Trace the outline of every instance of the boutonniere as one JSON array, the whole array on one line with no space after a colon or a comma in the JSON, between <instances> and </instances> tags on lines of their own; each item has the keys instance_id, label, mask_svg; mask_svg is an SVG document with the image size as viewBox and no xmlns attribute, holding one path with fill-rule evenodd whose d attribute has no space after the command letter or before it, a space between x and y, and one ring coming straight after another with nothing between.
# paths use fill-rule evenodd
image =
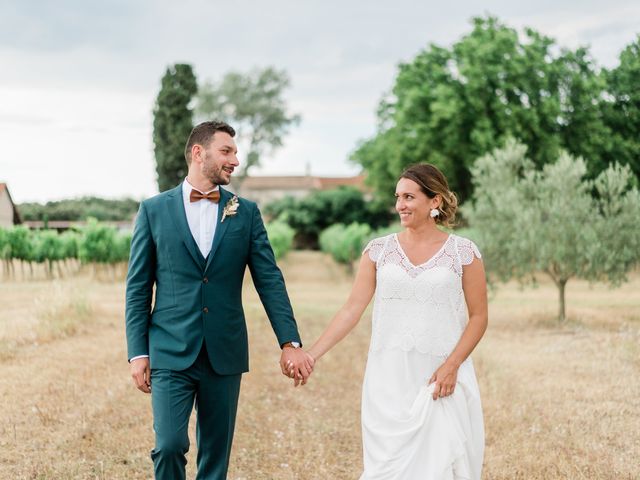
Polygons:
<instances>
[{"instance_id":1,"label":"boutonniere","mask_svg":"<svg viewBox=\"0 0 640 480\"><path fill-rule=\"evenodd\" d=\"M222 216L221 223L224 222L225 218L235 216L239 207L238 197L234 195L226 204L224 207Z\"/></svg>"}]
</instances>

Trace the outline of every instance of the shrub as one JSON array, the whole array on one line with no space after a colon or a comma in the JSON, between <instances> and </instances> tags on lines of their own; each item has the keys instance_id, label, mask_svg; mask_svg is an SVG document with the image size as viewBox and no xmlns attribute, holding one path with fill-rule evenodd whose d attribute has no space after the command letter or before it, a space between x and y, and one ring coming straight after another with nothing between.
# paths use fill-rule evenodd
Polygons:
<instances>
[{"instance_id":1,"label":"shrub","mask_svg":"<svg viewBox=\"0 0 640 480\"><path fill-rule=\"evenodd\" d=\"M279 221L274 221L266 225L267 233L276 258L277 259L281 258L292 248L295 231L286 223Z\"/></svg>"},{"instance_id":2,"label":"shrub","mask_svg":"<svg viewBox=\"0 0 640 480\"><path fill-rule=\"evenodd\" d=\"M323 231L320 235L319 241L321 250L328 253L339 263L345 264L351 269L354 261L359 257L371 234L371 229L368 225L360 224L354 222L346 226L342 224L337 224L330 227Z\"/></svg>"}]
</instances>

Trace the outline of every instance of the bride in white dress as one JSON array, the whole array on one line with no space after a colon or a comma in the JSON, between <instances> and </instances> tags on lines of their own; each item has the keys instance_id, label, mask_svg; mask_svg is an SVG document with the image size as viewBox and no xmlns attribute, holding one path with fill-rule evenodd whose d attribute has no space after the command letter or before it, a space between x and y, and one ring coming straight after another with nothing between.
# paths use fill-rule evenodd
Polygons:
<instances>
[{"instance_id":1,"label":"bride in white dress","mask_svg":"<svg viewBox=\"0 0 640 480\"><path fill-rule=\"evenodd\" d=\"M308 353L316 361L351 331L375 294L372 334L362 394L362 429L364 457L364 470L359 480L442 480L481 479L484 445L484 427L479 390L472 361L469 356L485 332L487 324L487 304L485 274L479 251L471 240L441 231L436 225L451 226L458 203L441 172L430 164L421 164L408 168L399 179L396 189L396 206L403 229L400 233L374 239L365 248L349 299Z\"/></svg>"}]
</instances>

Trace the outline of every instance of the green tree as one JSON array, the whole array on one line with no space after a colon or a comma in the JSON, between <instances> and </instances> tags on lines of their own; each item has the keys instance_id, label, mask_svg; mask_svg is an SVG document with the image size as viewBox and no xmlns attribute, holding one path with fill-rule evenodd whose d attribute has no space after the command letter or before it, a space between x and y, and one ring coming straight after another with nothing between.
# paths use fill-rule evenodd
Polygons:
<instances>
[{"instance_id":1,"label":"green tree","mask_svg":"<svg viewBox=\"0 0 640 480\"><path fill-rule=\"evenodd\" d=\"M280 221L273 222L266 223L266 228L269 240L273 250L276 260L281 258L292 249L295 232L288 224Z\"/></svg>"},{"instance_id":2,"label":"green tree","mask_svg":"<svg viewBox=\"0 0 640 480\"><path fill-rule=\"evenodd\" d=\"M365 224L359 224L354 222L348 225L340 224L333 225L324 230L320 235L319 239L321 250L330 254L336 262L346 265L349 271L353 273L353 263L360 255L367 241L371 235L371 228Z\"/></svg>"},{"instance_id":3,"label":"green tree","mask_svg":"<svg viewBox=\"0 0 640 480\"><path fill-rule=\"evenodd\" d=\"M547 164L538 170L526 155L527 147L510 139L505 147L479 158L472 169L474 197L463 209L482 249L488 273L499 280L504 281L514 278L524 282L534 282L536 273L543 272L551 277L559 291L559 318L562 322L566 318L565 299L565 286L571 278L580 278L592 281L607 281L614 285L624 281L631 268L640 262L640 230L636 227L640 215L640 192L632 185L633 175L628 166L611 165L594 180L588 180L586 163L581 159L562 152L556 162Z\"/></svg>"},{"instance_id":4,"label":"green tree","mask_svg":"<svg viewBox=\"0 0 640 480\"><path fill-rule=\"evenodd\" d=\"M100 223L94 219L89 219L88 224L82 229L82 236L78 250L79 258L83 263L104 264L109 264L117 260L117 232L115 228Z\"/></svg>"},{"instance_id":5,"label":"green tree","mask_svg":"<svg viewBox=\"0 0 640 480\"><path fill-rule=\"evenodd\" d=\"M193 113L190 107L193 98L197 91L197 82L191 66L187 64L176 64L167 68L161 82L161 88L158 94L154 108L153 137L158 186L161 192L173 187L177 184L186 176L187 168L184 156L184 149L186 141L193 127Z\"/></svg>"},{"instance_id":6,"label":"green tree","mask_svg":"<svg viewBox=\"0 0 640 480\"><path fill-rule=\"evenodd\" d=\"M33 258L37 263L46 263L47 278L53 278L53 268L55 263L63 259L64 251L64 247L59 234L54 230L39 230L41 231L32 232L34 249Z\"/></svg>"},{"instance_id":7,"label":"green tree","mask_svg":"<svg viewBox=\"0 0 640 480\"><path fill-rule=\"evenodd\" d=\"M393 217L391 210L391 196L390 202L378 201L366 201L364 194L354 187L341 187L332 190L316 191L301 199L294 199L289 197L273 202L265 207L265 215L287 223L295 230L297 235L296 239L299 246L317 248L318 244L318 237L321 231L334 224L362 223L374 228L388 225Z\"/></svg>"},{"instance_id":8,"label":"green tree","mask_svg":"<svg viewBox=\"0 0 640 480\"><path fill-rule=\"evenodd\" d=\"M225 74L219 82L206 82L198 91L196 112L200 116L208 119L213 118L225 121L236 129L238 142L241 148L246 149L246 156L239 173L240 181L246 176L251 168L259 166L263 157L282 145L284 138L291 126L296 125L301 118L297 115L288 113L286 103L283 96L290 83L287 73L271 67L263 69L255 69L245 74L233 71Z\"/></svg>"},{"instance_id":9,"label":"green tree","mask_svg":"<svg viewBox=\"0 0 640 480\"><path fill-rule=\"evenodd\" d=\"M119 233L116 237L114 248L114 252L112 256L112 261L117 263L122 262L128 262L131 245L132 235L131 233Z\"/></svg>"},{"instance_id":10,"label":"green tree","mask_svg":"<svg viewBox=\"0 0 640 480\"><path fill-rule=\"evenodd\" d=\"M137 213L139 202L129 198L113 200L96 197L82 197L80 198L51 201L45 204L35 203L24 203L17 206L23 220L43 221L47 220L52 221L57 220L78 221L93 217L101 221L108 221L129 220Z\"/></svg>"},{"instance_id":11,"label":"green tree","mask_svg":"<svg viewBox=\"0 0 640 480\"><path fill-rule=\"evenodd\" d=\"M28 262L32 274L33 270L31 263L33 260L33 254L34 248L32 236L28 227L21 225L10 227L7 231L8 251L10 254L9 268L11 269L11 276L15 273L12 267L11 260L19 260L23 277L25 276L24 268L24 264Z\"/></svg>"},{"instance_id":12,"label":"green tree","mask_svg":"<svg viewBox=\"0 0 640 480\"><path fill-rule=\"evenodd\" d=\"M635 40L622 51L619 58L619 66L609 71L605 71L604 75L607 81L607 87L611 101L607 103L605 118L613 133L611 144L611 158L630 166L636 175L640 178L640 138L638 134L640 130L640 85L638 81L640 77L640 34Z\"/></svg>"},{"instance_id":13,"label":"green tree","mask_svg":"<svg viewBox=\"0 0 640 480\"><path fill-rule=\"evenodd\" d=\"M29 261L32 257L33 245L29 228L22 225L12 227L8 231L8 242L12 258L21 261Z\"/></svg>"},{"instance_id":14,"label":"green tree","mask_svg":"<svg viewBox=\"0 0 640 480\"><path fill-rule=\"evenodd\" d=\"M9 236L9 230L4 228L0 227L0 260L2 260L3 266L3 275L9 277L12 275L11 252L11 246Z\"/></svg>"},{"instance_id":15,"label":"green tree","mask_svg":"<svg viewBox=\"0 0 640 480\"><path fill-rule=\"evenodd\" d=\"M574 51L559 48L552 39L527 28L522 35L493 17L473 18L473 30L447 49L431 44L412 61L401 65L391 93L383 98L378 110L378 134L359 145L350 158L365 168L369 180L380 192L389 193L393 191L395 180L404 167L414 163L427 162L435 164L445 173L453 190L464 200L471 194L470 167L476 158L504 144L507 138L515 137L528 146L531 159L538 166L554 161L562 148L587 159L589 170L595 174L606 166L606 154L609 148L610 132L603 119L602 100L606 85L585 48L579 48Z\"/></svg>"}]
</instances>

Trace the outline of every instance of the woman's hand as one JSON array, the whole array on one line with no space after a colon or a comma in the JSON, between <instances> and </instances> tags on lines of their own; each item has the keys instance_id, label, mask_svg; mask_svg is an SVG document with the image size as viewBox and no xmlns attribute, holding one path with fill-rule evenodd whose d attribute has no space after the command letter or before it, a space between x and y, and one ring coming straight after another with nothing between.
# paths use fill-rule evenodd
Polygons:
<instances>
[{"instance_id":1,"label":"woman's hand","mask_svg":"<svg viewBox=\"0 0 640 480\"><path fill-rule=\"evenodd\" d=\"M455 388L457 380L457 375L458 367L450 362L446 361L433 374L428 383L430 385L435 382L435 386L433 394L433 400L451 395Z\"/></svg>"}]
</instances>

